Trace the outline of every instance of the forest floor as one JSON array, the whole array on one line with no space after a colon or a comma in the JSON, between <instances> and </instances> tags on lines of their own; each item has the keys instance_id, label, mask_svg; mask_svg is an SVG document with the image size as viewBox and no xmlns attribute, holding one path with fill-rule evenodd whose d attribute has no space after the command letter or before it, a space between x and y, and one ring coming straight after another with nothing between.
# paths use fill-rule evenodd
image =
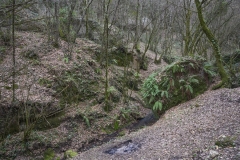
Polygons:
<instances>
[{"instance_id":1,"label":"forest floor","mask_svg":"<svg viewBox=\"0 0 240 160\"><path fill-rule=\"evenodd\" d=\"M69 48L67 42L60 40L60 48L55 48L47 42L47 38L44 34L31 32L18 32L16 37L16 84L15 97L18 101L15 107L11 105L12 95L11 78L12 62L11 47L7 50L2 61L0 63L0 71L1 77L0 86L1 90L0 109L0 130L1 136L5 135L4 140L0 142L0 159L43 159L45 153L48 149L52 149L57 157L64 159L64 152L71 149L78 152L82 152L96 146L107 142L112 139L129 133L129 129L123 129L134 123L151 113L151 110L143 107L140 98L139 91L128 88L127 93L130 97L128 105L124 104L123 99L123 95L116 88L120 84L116 84L115 79L119 78L125 68L113 65L109 67L110 72L109 76L110 82L117 91L117 96L120 100L114 104L114 109L110 112L104 112L102 100L104 97L104 75L105 69L99 65L96 59L97 55L101 49L99 45L91 41L84 39L77 39L75 44L72 44L72 59L65 58L65 54L69 54ZM60 94L67 88L72 85L73 88L87 89L88 82L97 82L97 86L93 86L96 93L95 96L67 106L62 111L59 107L61 99ZM147 57L149 61L149 69L146 71L140 70L139 74L141 81L154 71L167 64L163 62L159 65L154 64L155 53L147 50ZM24 118L27 114L31 115L33 114L43 117L39 120L29 122L38 127L33 128L27 143L23 142L24 132L26 126ZM76 79L71 79L77 74L82 75L81 80L86 81L85 85L75 86L69 82L75 82ZM56 89L59 85L59 81L66 73L70 73L68 79L60 82L67 83L66 87L57 92ZM19 126L17 110L22 117ZM130 67L129 72L134 78L134 71ZM144 44L141 44L141 50L144 51ZM116 122L120 122L116 128L114 126ZM14 129L14 132L7 130Z\"/></svg>"},{"instance_id":2,"label":"forest floor","mask_svg":"<svg viewBox=\"0 0 240 160\"><path fill-rule=\"evenodd\" d=\"M128 89L128 94L130 97L128 107L123 101L123 96L118 89L118 81L114 80L119 78L124 68L119 66L111 65L109 74L110 84L116 88L117 92L117 98L120 98L119 102L114 103L114 108L111 112L107 113L103 110L103 104L101 100L104 96L104 75L105 69L100 66L95 57L99 52L100 46L93 42L85 39L78 39L72 49L72 59L66 59L65 54L69 53L68 43L61 41L59 48L55 48L46 41L47 37L43 34L26 32L17 32L16 59L16 69L18 72L16 79L16 99L23 102L30 101L38 104L50 104L45 106L36 106L48 113L58 111L58 106L60 102L59 93L55 89L58 84L60 78L67 73L71 73L66 81L67 82L71 81L71 75L80 73L86 82L97 82L97 86L93 86L89 91L93 90L97 93L90 99L85 99L78 103L66 106L59 116L53 116L52 119L47 119L48 114L44 118L43 123L49 127L43 130L33 129L27 143L23 143L24 124L20 125L20 132L14 134L10 134L5 137L4 141L0 142L0 159L14 159L18 160L35 159L43 159L46 152L50 149L52 150L55 158L65 159L64 153L68 150L76 151L79 155L75 159L91 160L100 159L137 159L167 159L171 160L186 159L239 159L240 153L240 88L232 89L222 89L214 91L208 91L192 100L177 106L171 109L161 116L157 122L151 126L146 126L141 129L132 131L134 127L130 124L138 124L138 119L142 119L151 113L151 110L144 108L140 97L139 90ZM0 85L1 89L0 110L0 128L7 119L10 124L16 117L6 117L7 111L12 109L10 103L12 98L11 81L9 77L12 67L12 57L10 49L0 64L1 78ZM142 80L146 78L155 70L163 69L167 64L163 61L158 65L154 64L155 53L151 51L147 51L146 55L149 62L148 71L140 70L140 79ZM140 46L142 53L144 50L144 44L141 42ZM221 148L215 145L216 142L223 144ZM79 89L84 89L85 85L81 85ZM61 122L54 125L55 121ZM77 65L77 71L73 69ZM71 83L67 83L67 88Z\"/></svg>"},{"instance_id":3,"label":"forest floor","mask_svg":"<svg viewBox=\"0 0 240 160\"><path fill-rule=\"evenodd\" d=\"M174 107L166 112L154 125L146 127L142 129L119 138L115 139L108 143L79 154L80 155L74 159L89 160L146 160L146 159L153 160L205 160L209 159L236 160L240 160L240 88L234 89L221 89L214 91L208 91L201 95L187 102Z\"/></svg>"}]
</instances>

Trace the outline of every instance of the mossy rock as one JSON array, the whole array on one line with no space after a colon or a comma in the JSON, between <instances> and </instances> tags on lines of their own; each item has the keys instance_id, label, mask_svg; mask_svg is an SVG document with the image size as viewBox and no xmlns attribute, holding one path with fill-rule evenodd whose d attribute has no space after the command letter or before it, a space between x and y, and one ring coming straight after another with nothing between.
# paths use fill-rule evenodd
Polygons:
<instances>
[{"instance_id":1,"label":"mossy rock","mask_svg":"<svg viewBox=\"0 0 240 160\"><path fill-rule=\"evenodd\" d=\"M109 63L112 64L119 66L125 67L130 65L130 64L133 60L133 55L130 53L128 53L126 48L124 47L116 47L118 48L114 48L109 51L108 60ZM106 60L106 58L104 54L96 54L97 56L97 61L99 62L101 60ZM104 65L104 62L103 63Z\"/></svg>"},{"instance_id":2,"label":"mossy rock","mask_svg":"<svg viewBox=\"0 0 240 160\"><path fill-rule=\"evenodd\" d=\"M165 55L164 54L163 59L167 64L170 64L176 61L176 57L169 55Z\"/></svg>"},{"instance_id":3,"label":"mossy rock","mask_svg":"<svg viewBox=\"0 0 240 160\"><path fill-rule=\"evenodd\" d=\"M78 153L70 149L71 150L67 150L64 154L64 158L68 159L76 157L78 154Z\"/></svg>"}]
</instances>

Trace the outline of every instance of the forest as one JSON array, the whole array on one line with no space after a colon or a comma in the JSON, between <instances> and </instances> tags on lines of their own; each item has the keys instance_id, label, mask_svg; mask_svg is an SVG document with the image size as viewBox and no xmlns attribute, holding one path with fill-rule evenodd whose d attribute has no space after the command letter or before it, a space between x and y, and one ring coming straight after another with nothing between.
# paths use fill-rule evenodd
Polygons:
<instances>
[{"instance_id":1,"label":"forest","mask_svg":"<svg viewBox=\"0 0 240 160\"><path fill-rule=\"evenodd\" d=\"M240 159L240 18L240 0L234 0L1 0L0 7L0 159L33 160L96 159L156 159L171 160L190 159L194 160L209 159L226 159L235 160Z\"/></svg>"}]
</instances>

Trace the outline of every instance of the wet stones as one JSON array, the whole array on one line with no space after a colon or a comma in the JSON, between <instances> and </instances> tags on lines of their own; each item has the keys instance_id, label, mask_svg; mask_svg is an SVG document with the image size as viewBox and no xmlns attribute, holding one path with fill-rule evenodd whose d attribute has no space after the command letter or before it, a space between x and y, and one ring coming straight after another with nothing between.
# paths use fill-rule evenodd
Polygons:
<instances>
[{"instance_id":1,"label":"wet stones","mask_svg":"<svg viewBox=\"0 0 240 160\"><path fill-rule=\"evenodd\" d=\"M139 149L140 149L141 145L132 141L133 140L128 140L124 142L105 151L104 152L104 153L112 155L117 154L127 154L135 151Z\"/></svg>"}]
</instances>

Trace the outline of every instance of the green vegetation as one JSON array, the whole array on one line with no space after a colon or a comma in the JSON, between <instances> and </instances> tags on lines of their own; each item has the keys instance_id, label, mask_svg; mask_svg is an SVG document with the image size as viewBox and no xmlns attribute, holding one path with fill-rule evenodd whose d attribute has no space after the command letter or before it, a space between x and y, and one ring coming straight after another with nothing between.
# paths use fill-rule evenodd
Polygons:
<instances>
[{"instance_id":1,"label":"green vegetation","mask_svg":"<svg viewBox=\"0 0 240 160\"><path fill-rule=\"evenodd\" d=\"M74 11L71 13L70 14L67 8L68 7L65 7L60 9L59 13L60 19L59 17L60 23L59 34L61 38L67 41L68 41L72 42L76 34L73 28L72 22L72 18L75 17L76 17L76 13Z\"/></svg>"},{"instance_id":2,"label":"green vegetation","mask_svg":"<svg viewBox=\"0 0 240 160\"><path fill-rule=\"evenodd\" d=\"M234 139L234 138L227 136L223 138L222 139L215 142L215 146L216 145L223 148L230 147L234 147L235 146Z\"/></svg>"},{"instance_id":3,"label":"green vegetation","mask_svg":"<svg viewBox=\"0 0 240 160\"><path fill-rule=\"evenodd\" d=\"M5 54L7 48L4 46L0 46L0 63L3 61Z\"/></svg>"},{"instance_id":4,"label":"green vegetation","mask_svg":"<svg viewBox=\"0 0 240 160\"><path fill-rule=\"evenodd\" d=\"M210 64L204 64L202 60L200 59L183 58L182 60L173 63L169 65L162 71L158 73L154 73L149 76L144 82L142 86L141 91L143 97L147 104L147 107L151 108L155 113L160 114L172 107L180 103L188 100L197 96L205 91L210 83L209 81L211 77L215 75L215 73L209 65Z\"/></svg>"},{"instance_id":5,"label":"green vegetation","mask_svg":"<svg viewBox=\"0 0 240 160\"><path fill-rule=\"evenodd\" d=\"M67 150L64 154L64 158L67 158L65 159L69 158L73 158L77 156L78 155L77 152L76 152L72 150Z\"/></svg>"},{"instance_id":6,"label":"green vegetation","mask_svg":"<svg viewBox=\"0 0 240 160\"><path fill-rule=\"evenodd\" d=\"M92 97L96 94L98 87L97 83L98 82L85 79L83 75L76 70L74 69L72 70L66 71L65 73L56 78L56 81L54 89L56 90L60 99L61 106L65 106L65 104L72 104L88 99Z\"/></svg>"},{"instance_id":7,"label":"green vegetation","mask_svg":"<svg viewBox=\"0 0 240 160\"><path fill-rule=\"evenodd\" d=\"M223 65L222 60L221 52L218 40L217 40L215 35L213 33L209 28L207 24L205 19L204 19L202 11L203 9L203 4L204 2L201 3L199 0L195 0L195 4L197 9L198 17L201 27L204 33L212 45L213 52L214 58L215 56L216 65L218 69L218 72L221 78L221 82L214 86L213 89L216 89L224 87L230 87L231 85L231 83L230 78L225 69Z\"/></svg>"},{"instance_id":8,"label":"green vegetation","mask_svg":"<svg viewBox=\"0 0 240 160\"><path fill-rule=\"evenodd\" d=\"M14 87L16 89L20 88L19 87L18 84L14 84L14 86L4 86L5 89L10 90Z\"/></svg>"},{"instance_id":9,"label":"green vegetation","mask_svg":"<svg viewBox=\"0 0 240 160\"><path fill-rule=\"evenodd\" d=\"M22 52L21 55L25 58L32 60L38 60L39 58L38 54L36 53L35 53L34 49L29 49L27 50Z\"/></svg>"},{"instance_id":10,"label":"green vegetation","mask_svg":"<svg viewBox=\"0 0 240 160\"><path fill-rule=\"evenodd\" d=\"M114 64L115 65L124 67L129 66L129 65L133 60L133 55L130 53L128 53L126 48L122 47L117 47L119 48L113 49L110 53L109 51L108 57L108 61L110 64ZM97 55L97 60L99 63L102 59L106 60L106 58L102 56L104 55L98 54Z\"/></svg>"},{"instance_id":11,"label":"green vegetation","mask_svg":"<svg viewBox=\"0 0 240 160\"><path fill-rule=\"evenodd\" d=\"M55 154L53 150L53 149L50 148L48 149L44 152L44 160L53 160L55 158Z\"/></svg>"},{"instance_id":12,"label":"green vegetation","mask_svg":"<svg viewBox=\"0 0 240 160\"><path fill-rule=\"evenodd\" d=\"M237 50L231 54L225 55L223 57L223 61L225 65L225 67L230 76L232 85L232 86L230 87L235 88L240 86L240 50Z\"/></svg>"},{"instance_id":13,"label":"green vegetation","mask_svg":"<svg viewBox=\"0 0 240 160\"><path fill-rule=\"evenodd\" d=\"M40 78L38 81L39 84L48 88L51 88L52 86L52 81L45 78Z\"/></svg>"}]
</instances>

